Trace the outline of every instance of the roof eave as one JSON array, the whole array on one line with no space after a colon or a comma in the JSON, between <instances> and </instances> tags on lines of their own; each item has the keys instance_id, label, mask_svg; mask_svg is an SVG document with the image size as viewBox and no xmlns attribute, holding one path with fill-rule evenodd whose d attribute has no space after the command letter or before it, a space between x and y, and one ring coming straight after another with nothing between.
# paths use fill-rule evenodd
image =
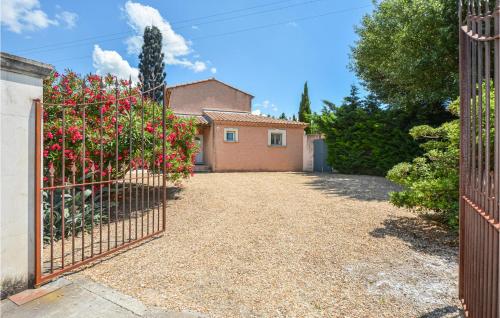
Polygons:
<instances>
[{"instance_id":1,"label":"roof eave","mask_svg":"<svg viewBox=\"0 0 500 318\"><path fill-rule=\"evenodd\" d=\"M266 122L244 121L235 121L227 120L215 119L211 118L212 121L217 124L228 124L238 126L244 126L265 127L278 127L295 128L299 129L300 128L305 129L308 125L304 123L300 124L288 123L272 123Z\"/></svg>"}]
</instances>

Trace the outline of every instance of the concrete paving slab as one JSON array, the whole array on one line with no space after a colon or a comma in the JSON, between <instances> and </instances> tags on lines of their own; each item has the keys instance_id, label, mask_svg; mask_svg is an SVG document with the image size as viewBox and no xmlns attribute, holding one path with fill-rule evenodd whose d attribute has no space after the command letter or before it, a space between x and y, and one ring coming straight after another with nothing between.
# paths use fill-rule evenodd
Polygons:
<instances>
[{"instance_id":1,"label":"concrete paving slab","mask_svg":"<svg viewBox=\"0 0 500 318\"><path fill-rule=\"evenodd\" d=\"M120 293L113 289L98 283L92 281L87 279L79 279L74 281L74 283L85 289L90 292L119 306L122 307L139 316L143 316L147 309L147 307L140 301L130 296Z\"/></svg>"},{"instance_id":2,"label":"concrete paving slab","mask_svg":"<svg viewBox=\"0 0 500 318\"><path fill-rule=\"evenodd\" d=\"M9 299L3 300L0 304L0 317L5 318L30 318L34 317L61 318L67 318L108 317L112 318L116 317L125 318L133 317L156 318L203 318L208 317L200 313L189 311L178 312L168 311L155 307L149 308L140 301L132 297L123 294L113 289L88 279L78 279L70 281L63 277L34 291L27 292L17 297L20 305Z\"/></svg>"},{"instance_id":3,"label":"concrete paving slab","mask_svg":"<svg viewBox=\"0 0 500 318\"><path fill-rule=\"evenodd\" d=\"M42 317L53 318L66 317L70 318L99 317L138 317L134 313L75 284L71 284L66 286L46 295L20 306L14 305L1 306L1 313L3 318L23 318Z\"/></svg>"}]
</instances>

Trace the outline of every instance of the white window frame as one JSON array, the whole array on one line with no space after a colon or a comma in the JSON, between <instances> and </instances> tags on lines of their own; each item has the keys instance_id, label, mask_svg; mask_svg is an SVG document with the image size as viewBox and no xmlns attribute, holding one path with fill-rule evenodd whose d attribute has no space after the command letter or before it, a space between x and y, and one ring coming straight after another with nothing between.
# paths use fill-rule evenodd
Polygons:
<instances>
[{"instance_id":1,"label":"white window frame","mask_svg":"<svg viewBox=\"0 0 500 318\"><path fill-rule=\"evenodd\" d=\"M238 142L239 140L238 128L224 128L224 141L227 142ZM227 140L227 133L229 132L233 132L235 136L235 139L233 140Z\"/></svg>"},{"instance_id":2,"label":"white window frame","mask_svg":"<svg viewBox=\"0 0 500 318\"><path fill-rule=\"evenodd\" d=\"M286 138L286 130L282 129L269 129L268 132L268 146L273 147L286 147L287 143ZM271 144L271 135L273 134L281 134L282 136L282 144L280 145L275 145Z\"/></svg>"}]
</instances>

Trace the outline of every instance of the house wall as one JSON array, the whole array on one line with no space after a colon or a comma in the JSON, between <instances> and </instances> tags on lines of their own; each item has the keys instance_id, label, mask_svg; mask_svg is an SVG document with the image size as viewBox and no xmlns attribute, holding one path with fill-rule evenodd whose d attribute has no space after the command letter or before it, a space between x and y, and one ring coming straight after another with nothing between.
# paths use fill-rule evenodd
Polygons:
<instances>
[{"instance_id":1,"label":"house wall","mask_svg":"<svg viewBox=\"0 0 500 318\"><path fill-rule=\"evenodd\" d=\"M182 86L174 87L170 99L170 107L177 113L202 115L202 109L213 109L251 112L251 104L252 96L244 93L228 86L215 80L209 80L203 82Z\"/></svg>"},{"instance_id":2,"label":"house wall","mask_svg":"<svg viewBox=\"0 0 500 318\"><path fill-rule=\"evenodd\" d=\"M0 263L1 293L3 297L29 287L34 277L35 263L34 253L35 241L35 203L34 199L35 179L35 108L34 99L41 99L43 95L42 79L52 70L48 65L1 53L0 90L0 201Z\"/></svg>"},{"instance_id":3,"label":"house wall","mask_svg":"<svg viewBox=\"0 0 500 318\"><path fill-rule=\"evenodd\" d=\"M218 172L227 171L302 171L303 165L303 140L304 132L303 128L279 128L286 130L286 146L280 147L268 146L268 131L270 127L241 126L226 124L215 124L215 140L214 144L215 148L215 163L213 169ZM238 142L224 142L224 128L238 128Z\"/></svg>"}]
</instances>

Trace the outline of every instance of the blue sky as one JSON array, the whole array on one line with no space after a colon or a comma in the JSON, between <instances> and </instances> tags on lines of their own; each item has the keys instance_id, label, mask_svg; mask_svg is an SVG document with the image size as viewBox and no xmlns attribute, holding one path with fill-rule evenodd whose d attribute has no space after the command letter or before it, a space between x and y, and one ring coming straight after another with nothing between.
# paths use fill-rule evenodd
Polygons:
<instances>
[{"instance_id":1,"label":"blue sky","mask_svg":"<svg viewBox=\"0 0 500 318\"><path fill-rule=\"evenodd\" d=\"M1 50L52 64L60 71L69 68L81 74L111 72L120 76L137 75L138 52L144 27L151 23L157 25L163 32L167 67L167 82L171 84L202 79L214 76L254 95L253 110L277 116L283 112L290 116L297 111L304 82L308 80L313 111L320 111L322 98L338 102L349 93L350 85L359 81L348 69L350 47L355 41L354 25L359 23L363 15L372 11L373 7L371 0L342 1L338 0L220 0L147 1L143 0L73 1L1 0Z\"/></svg>"}]
</instances>

